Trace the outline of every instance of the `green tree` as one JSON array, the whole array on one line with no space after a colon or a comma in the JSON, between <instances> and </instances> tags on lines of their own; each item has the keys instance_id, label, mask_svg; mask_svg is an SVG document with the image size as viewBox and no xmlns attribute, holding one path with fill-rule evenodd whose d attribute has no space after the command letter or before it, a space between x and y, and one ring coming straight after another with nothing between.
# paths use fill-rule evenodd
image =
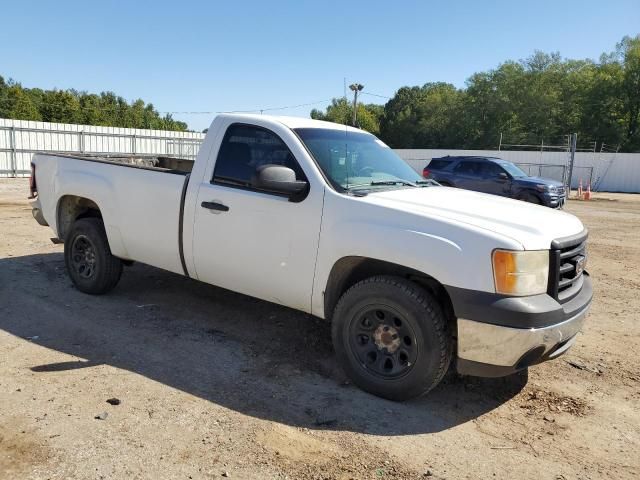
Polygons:
<instances>
[{"instance_id":1,"label":"green tree","mask_svg":"<svg viewBox=\"0 0 640 480\"><path fill-rule=\"evenodd\" d=\"M317 109L313 109L310 113L311 118L319 120L323 120L342 124L351 125L353 120L353 104L343 97L333 99L331 104L327 107L325 113ZM379 133L381 120L384 110L382 106L373 104L366 104L358 103L357 121L359 128L375 134Z\"/></svg>"},{"instance_id":2,"label":"green tree","mask_svg":"<svg viewBox=\"0 0 640 480\"><path fill-rule=\"evenodd\" d=\"M123 98L112 92L103 92L98 95L74 90L43 90L38 88L28 89L10 79L7 81L0 75L0 118L11 118L27 120L41 120L49 122L136 128L147 128L185 131L188 127L186 123L174 120L170 115L161 116L150 103L146 104L142 99L137 99L130 104Z\"/></svg>"},{"instance_id":3,"label":"green tree","mask_svg":"<svg viewBox=\"0 0 640 480\"><path fill-rule=\"evenodd\" d=\"M0 118L5 118L9 117L9 110L8 105L7 94L8 86L4 79L0 74Z\"/></svg>"},{"instance_id":4,"label":"green tree","mask_svg":"<svg viewBox=\"0 0 640 480\"><path fill-rule=\"evenodd\" d=\"M77 98L70 91L56 90L45 91L43 97L42 112L42 119L47 122L62 123L80 123L82 120L80 104Z\"/></svg>"},{"instance_id":5,"label":"green tree","mask_svg":"<svg viewBox=\"0 0 640 480\"><path fill-rule=\"evenodd\" d=\"M101 98L95 94L84 93L80 96L79 101L82 119L80 123L90 125L105 125L107 116L105 114L102 108Z\"/></svg>"},{"instance_id":6,"label":"green tree","mask_svg":"<svg viewBox=\"0 0 640 480\"><path fill-rule=\"evenodd\" d=\"M624 38L614 53L602 54L600 61L563 59L559 53L536 52L525 60L504 62L494 69L473 74L466 82L466 88L459 90L448 84L430 83L420 87L401 87L386 104L380 131L381 138L394 147L413 148L423 147L440 148L495 148L502 134L505 143L520 144L560 144L566 141L566 134L576 132L583 142L592 141L620 144L624 151L640 150L640 36Z\"/></svg>"},{"instance_id":7,"label":"green tree","mask_svg":"<svg viewBox=\"0 0 640 480\"><path fill-rule=\"evenodd\" d=\"M624 114L623 121L625 128L623 144L625 149L640 149L640 38L640 34L634 38L626 37L618 44L617 50L622 66L621 96L624 104Z\"/></svg>"},{"instance_id":8,"label":"green tree","mask_svg":"<svg viewBox=\"0 0 640 480\"><path fill-rule=\"evenodd\" d=\"M41 118L39 111L29 95L18 85L13 85L7 89L6 96L7 107L8 109L7 115L9 118L21 120L40 120Z\"/></svg>"},{"instance_id":9,"label":"green tree","mask_svg":"<svg viewBox=\"0 0 640 480\"><path fill-rule=\"evenodd\" d=\"M428 83L421 87L403 87L396 94L384 107L384 115L381 127L381 134L383 138L390 146L398 148L421 148L437 145L441 147L454 147L464 143L464 133L457 125L465 94L450 84L444 83Z\"/></svg>"}]
</instances>

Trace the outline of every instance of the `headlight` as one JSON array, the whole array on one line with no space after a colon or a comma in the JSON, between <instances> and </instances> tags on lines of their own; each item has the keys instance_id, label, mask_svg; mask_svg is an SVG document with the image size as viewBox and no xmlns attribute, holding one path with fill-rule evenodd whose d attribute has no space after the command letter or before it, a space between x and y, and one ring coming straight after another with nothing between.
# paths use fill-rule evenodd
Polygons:
<instances>
[{"instance_id":1,"label":"headlight","mask_svg":"<svg viewBox=\"0 0 640 480\"><path fill-rule=\"evenodd\" d=\"M494 250L492 257L495 287L497 293L517 296L534 295L546 292L549 272L549 254L548 250L532 251L518 251Z\"/></svg>"},{"instance_id":2,"label":"headlight","mask_svg":"<svg viewBox=\"0 0 640 480\"><path fill-rule=\"evenodd\" d=\"M537 184L536 187L537 190L543 192L548 191L552 191L553 189L554 188L550 185L542 184Z\"/></svg>"}]
</instances>

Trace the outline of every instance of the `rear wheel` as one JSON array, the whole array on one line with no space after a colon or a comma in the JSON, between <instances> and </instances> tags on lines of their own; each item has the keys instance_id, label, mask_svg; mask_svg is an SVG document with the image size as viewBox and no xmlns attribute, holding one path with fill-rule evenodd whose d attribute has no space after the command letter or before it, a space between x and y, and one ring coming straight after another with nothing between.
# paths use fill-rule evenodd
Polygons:
<instances>
[{"instance_id":1,"label":"rear wheel","mask_svg":"<svg viewBox=\"0 0 640 480\"><path fill-rule=\"evenodd\" d=\"M111 254L105 230L101 218L83 218L75 222L65 240L64 249L65 262L68 274L75 286L82 292L92 294L103 294L113 289L119 281L122 271L122 261Z\"/></svg>"},{"instance_id":2,"label":"rear wheel","mask_svg":"<svg viewBox=\"0 0 640 480\"><path fill-rule=\"evenodd\" d=\"M376 276L362 281L350 288L340 299L333 315L332 336L337 356L348 376L362 389L379 396L394 400L404 400L425 394L439 383L449 367L452 349L451 337L444 312L434 297L414 283L398 277Z\"/></svg>"}]
</instances>

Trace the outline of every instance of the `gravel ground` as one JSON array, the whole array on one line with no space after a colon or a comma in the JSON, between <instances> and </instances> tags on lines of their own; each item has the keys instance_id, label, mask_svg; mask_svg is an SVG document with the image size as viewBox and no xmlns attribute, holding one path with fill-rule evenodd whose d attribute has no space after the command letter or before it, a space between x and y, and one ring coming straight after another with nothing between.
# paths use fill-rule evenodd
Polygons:
<instances>
[{"instance_id":1,"label":"gravel ground","mask_svg":"<svg viewBox=\"0 0 640 480\"><path fill-rule=\"evenodd\" d=\"M288 478L292 479L477 478L595 479L640 477L640 326L640 195L597 195L594 202L570 202L567 209L580 217L590 230L589 265L597 295L583 334L568 355L505 379L462 378L452 375L426 398L398 404L368 395L349 383L334 361L328 324L304 314L207 285L140 264L127 268L118 287L107 296L93 297L75 291L65 273L61 246L50 243L51 230L36 225L26 200L26 180L0 180L0 479L131 479ZM106 402L112 397L121 400L118 406Z\"/></svg>"}]
</instances>

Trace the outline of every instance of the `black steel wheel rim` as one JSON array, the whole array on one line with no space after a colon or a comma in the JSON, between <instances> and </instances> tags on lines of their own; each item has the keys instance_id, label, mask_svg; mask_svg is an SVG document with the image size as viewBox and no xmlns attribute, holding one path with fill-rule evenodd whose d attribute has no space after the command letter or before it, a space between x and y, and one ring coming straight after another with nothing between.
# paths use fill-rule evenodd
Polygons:
<instances>
[{"instance_id":1,"label":"black steel wheel rim","mask_svg":"<svg viewBox=\"0 0 640 480\"><path fill-rule=\"evenodd\" d=\"M418 348L415 331L412 321L391 306L379 304L381 305L368 305L356 313L352 319L349 328L349 346L351 354L365 370L374 375L386 379L395 379L400 378L408 374L415 364L418 356Z\"/></svg>"},{"instance_id":2,"label":"black steel wheel rim","mask_svg":"<svg viewBox=\"0 0 640 480\"><path fill-rule=\"evenodd\" d=\"M79 277L87 279L91 278L95 275L96 267L96 252L95 247L88 237L84 235L77 235L73 241L71 248L71 263L74 270Z\"/></svg>"}]
</instances>

